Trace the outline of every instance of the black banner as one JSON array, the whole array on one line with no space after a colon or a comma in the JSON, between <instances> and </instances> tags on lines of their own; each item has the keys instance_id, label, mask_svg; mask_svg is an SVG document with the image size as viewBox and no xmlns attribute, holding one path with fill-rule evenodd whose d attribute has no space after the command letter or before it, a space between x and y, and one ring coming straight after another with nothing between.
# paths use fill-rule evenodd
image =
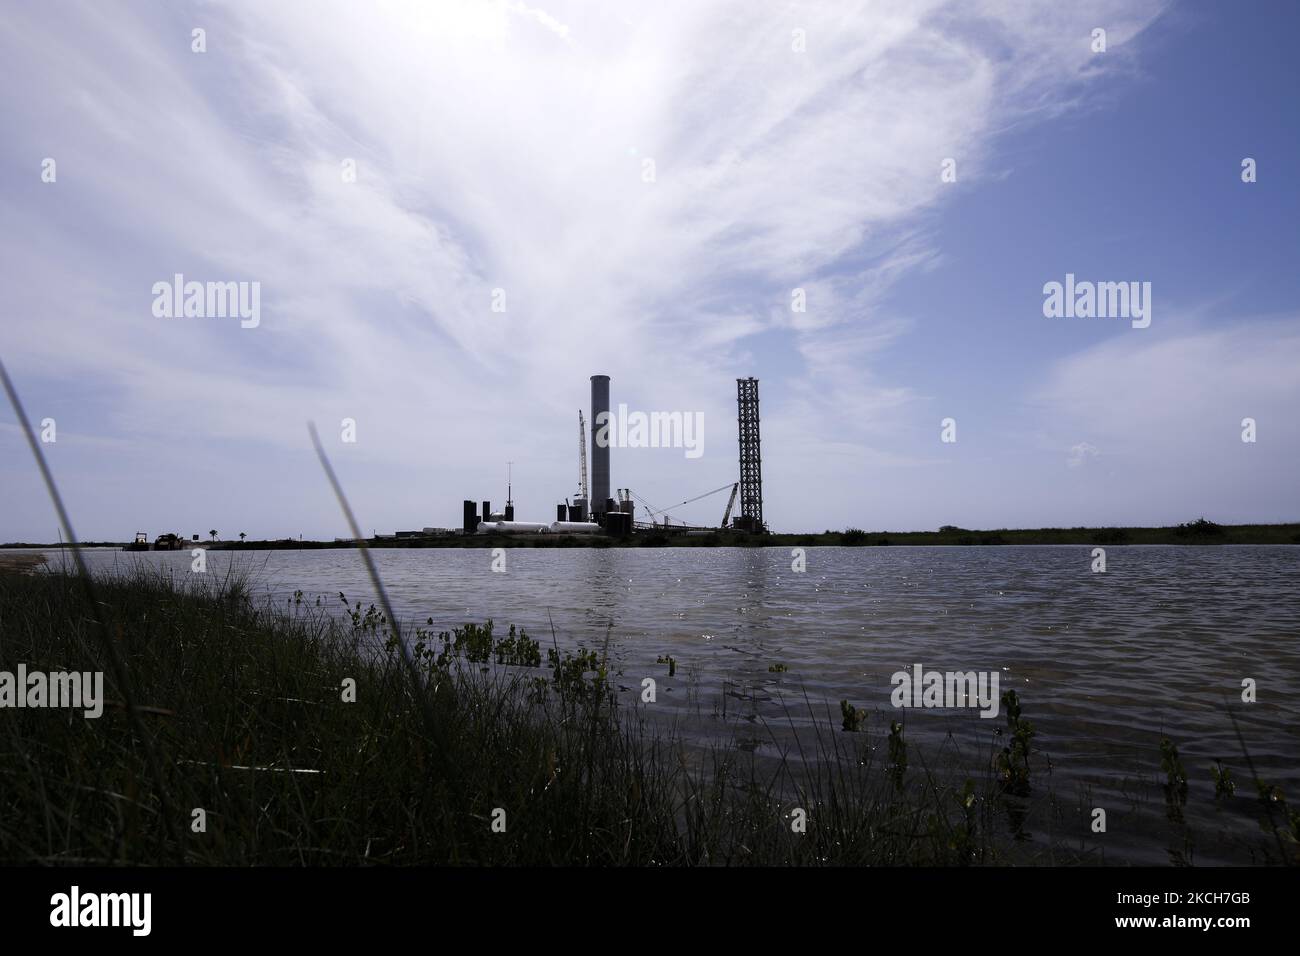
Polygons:
<instances>
[{"instance_id":1,"label":"black banner","mask_svg":"<svg viewBox=\"0 0 1300 956\"><path fill-rule=\"evenodd\" d=\"M907 938L924 950L929 932L935 945L1018 936L1029 929L1053 931L1069 939L1136 937L1147 941L1198 934L1230 944L1261 930L1276 932L1294 925L1295 871L1256 869L828 869L796 871L790 869L598 870L468 869L60 869L0 869L6 940L77 935L82 942L153 940L215 944L255 941L323 942L334 946L375 940L391 933L485 928L496 942L515 933L536 943L565 922L584 935L610 920L623 921L633 935L677 932L688 925L734 933L805 933L822 923L869 919L873 938Z\"/></svg>"}]
</instances>

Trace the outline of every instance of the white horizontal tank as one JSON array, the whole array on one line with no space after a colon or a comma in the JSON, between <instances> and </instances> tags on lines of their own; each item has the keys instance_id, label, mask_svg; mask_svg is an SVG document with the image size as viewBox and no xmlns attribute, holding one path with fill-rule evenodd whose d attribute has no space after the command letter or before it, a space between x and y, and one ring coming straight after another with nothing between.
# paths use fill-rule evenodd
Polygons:
<instances>
[{"instance_id":1,"label":"white horizontal tank","mask_svg":"<svg viewBox=\"0 0 1300 956\"><path fill-rule=\"evenodd\" d=\"M549 530L554 533L579 534L592 534L600 532L601 526L594 522L583 522L555 521L549 526Z\"/></svg>"},{"instance_id":2,"label":"white horizontal tank","mask_svg":"<svg viewBox=\"0 0 1300 956\"><path fill-rule=\"evenodd\" d=\"M491 521L479 523L476 533L481 534L509 534L542 533L549 532L550 528L547 524L516 521L506 521Z\"/></svg>"}]
</instances>

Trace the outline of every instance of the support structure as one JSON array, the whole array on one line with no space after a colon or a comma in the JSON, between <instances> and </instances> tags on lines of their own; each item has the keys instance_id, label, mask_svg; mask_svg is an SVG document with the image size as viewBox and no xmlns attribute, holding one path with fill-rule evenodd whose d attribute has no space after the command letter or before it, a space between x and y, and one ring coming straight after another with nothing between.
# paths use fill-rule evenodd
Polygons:
<instances>
[{"instance_id":1,"label":"support structure","mask_svg":"<svg viewBox=\"0 0 1300 956\"><path fill-rule=\"evenodd\" d=\"M763 519L758 379L751 377L744 379L737 379L740 487L740 514L735 520L734 525L737 529L760 533L767 530Z\"/></svg>"},{"instance_id":2,"label":"support structure","mask_svg":"<svg viewBox=\"0 0 1300 956\"><path fill-rule=\"evenodd\" d=\"M599 374L591 376L591 493L590 507L593 514L599 516L606 512L610 498L610 443L608 439L610 407L609 390L611 377Z\"/></svg>"}]
</instances>

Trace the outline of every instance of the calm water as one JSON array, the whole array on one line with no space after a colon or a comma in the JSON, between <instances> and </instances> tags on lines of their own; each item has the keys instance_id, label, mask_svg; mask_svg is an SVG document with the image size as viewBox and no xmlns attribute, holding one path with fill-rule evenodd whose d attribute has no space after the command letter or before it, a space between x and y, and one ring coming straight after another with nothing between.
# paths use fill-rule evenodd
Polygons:
<instances>
[{"instance_id":1,"label":"calm water","mask_svg":"<svg viewBox=\"0 0 1300 956\"><path fill-rule=\"evenodd\" d=\"M646 675L658 681L658 705L698 739L732 739L762 755L788 739L789 713L799 727L812 722L803 695L813 700L822 726L838 733L841 698L870 710L869 731L879 734L901 713L890 705L891 675L919 663L939 671L997 670L1003 690L1015 688L1037 730L1036 772L1051 764L1050 786L1065 803L1107 807L1109 831L1097 840L1108 862L1168 862L1166 847L1182 844L1164 818L1158 739L1164 732L1178 744L1192 784L1186 816L1194 832L1195 862L1249 862L1246 847L1264 837L1249 813L1255 793L1225 706L1232 701L1258 772L1300 805L1300 547L1109 547L1107 574L1093 574L1089 547L887 548L808 548L806 573L792 573L790 551L778 549L509 549L506 573L492 573L489 550L381 550L373 553L399 615L406 621L433 618L437 629L490 617L502 628L513 622L549 646L552 621L562 647L600 647L608 633L624 699L633 702ZM262 585L281 599L298 588L337 606L337 593L368 603L373 599L359 556L350 550L209 553L208 573L218 573L233 560L256 568ZM905 716L912 747L955 750L975 769L985 766L994 728L1005 720L979 720L974 711L911 710ZM92 551L92 566L106 570L143 560L189 572L189 553L132 554ZM1217 810L1209 770L1216 757L1235 770L1239 797ZM1240 704L1242 678L1257 681L1258 704ZM679 661L675 678L655 658L667 653Z\"/></svg>"}]
</instances>

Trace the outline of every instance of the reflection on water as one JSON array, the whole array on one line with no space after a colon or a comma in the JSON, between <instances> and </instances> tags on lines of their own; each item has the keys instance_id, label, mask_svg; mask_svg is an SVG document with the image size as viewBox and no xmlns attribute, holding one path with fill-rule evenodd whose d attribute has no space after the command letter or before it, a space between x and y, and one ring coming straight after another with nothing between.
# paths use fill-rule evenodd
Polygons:
<instances>
[{"instance_id":1,"label":"reflection on water","mask_svg":"<svg viewBox=\"0 0 1300 956\"><path fill-rule=\"evenodd\" d=\"M1300 547L1119 547L1108 549L1108 572L1094 575L1088 547L1001 547L977 548L807 548L807 573L792 572L790 552L778 549L520 549L507 551L507 573L492 573L490 550L379 550L373 554L399 615L446 629L469 620L519 624L545 645L577 646L599 647L606 639L629 704L636 699L642 676L657 679L660 706L699 739L735 736L747 749L776 751L790 723L839 731L841 698L869 711L869 731L880 733L900 714L890 704L891 674L918 664L941 671L998 670L1003 690L1015 689L1036 729L1037 767L1051 766L1051 785L1062 798L1108 807L1107 861L1167 862L1156 822L1163 820L1159 744L1162 733L1176 741L1191 782L1186 818L1198 834L1196 862L1243 861L1237 841L1217 834L1259 832L1249 813L1255 790L1224 707L1233 704L1258 772L1300 804ZM367 603L373 598L358 554L348 550L209 553L208 573L220 573L232 561L255 567L267 590L283 597L297 589L335 603L339 591ZM912 745L956 750L975 767L986 761L997 720L980 720L973 711L908 711L905 717ZM134 554L90 552L91 566L104 570L142 560L188 573L188 552ZM1235 769L1239 797L1216 810L1209 770L1216 758ZM1244 678L1257 681L1259 703L1239 703ZM667 653L679 661L675 678L655 659Z\"/></svg>"}]
</instances>

